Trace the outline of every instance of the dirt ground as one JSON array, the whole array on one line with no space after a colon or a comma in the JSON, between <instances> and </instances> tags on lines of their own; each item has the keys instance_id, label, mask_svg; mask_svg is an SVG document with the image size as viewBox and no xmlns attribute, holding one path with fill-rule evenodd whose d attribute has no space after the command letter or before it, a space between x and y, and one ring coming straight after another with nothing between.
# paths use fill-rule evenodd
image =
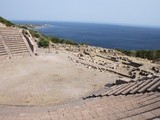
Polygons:
<instances>
[{"instance_id":1,"label":"dirt ground","mask_svg":"<svg viewBox=\"0 0 160 120\"><path fill-rule=\"evenodd\" d=\"M118 77L117 75L107 72L102 72L87 68L79 64L77 64L69 60L68 57L72 54L68 53L61 53L57 54L53 53L51 54L45 54L33 57L24 57L0 62L0 104L3 105L52 105L63 102L79 99L96 90L98 90L106 84L106 83L115 81Z\"/></svg>"}]
</instances>

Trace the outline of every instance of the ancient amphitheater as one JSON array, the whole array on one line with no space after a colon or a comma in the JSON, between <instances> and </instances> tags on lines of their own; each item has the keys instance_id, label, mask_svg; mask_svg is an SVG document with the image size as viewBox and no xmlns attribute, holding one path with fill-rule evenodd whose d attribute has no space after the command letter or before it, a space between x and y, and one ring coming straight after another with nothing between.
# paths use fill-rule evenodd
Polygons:
<instances>
[{"instance_id":1,"label":"ancient amphitheater","mask_svg":"<svg viewBox=\"0 0 160 120\"><path fill-rule=\"evenodd\" d=\"M0 120L122 120L156 120L160 119L160 80L159 65L140 59L135 62L135 58L129 58L123 55L117 53L113 50L109 50L100 48L79 46L77 47L68 45L56 44L52 44L52 50L38 48L34 40L28 30L21 29L16 27L0 27L0 106Z\"/></svg>"}]
</instances>

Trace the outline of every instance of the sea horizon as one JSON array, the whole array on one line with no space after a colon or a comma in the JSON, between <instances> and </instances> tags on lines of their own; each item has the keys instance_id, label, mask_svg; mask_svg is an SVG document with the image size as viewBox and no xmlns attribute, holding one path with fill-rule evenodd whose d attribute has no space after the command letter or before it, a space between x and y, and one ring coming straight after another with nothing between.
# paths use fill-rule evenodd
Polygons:
<instances>
[{"instance_id":1,"label":"sea horizon","mask_svg":"<svg viewBox=\"0 0 160 120\"><path fill-rule=\"evenodd\" d=\"M97 22L87 22L83 21L85 22L81 21L56 21L52 20L54 21L50 20L9 20L12 21L12 22L17 24L22 23L35 23L33 24L42 23L73 23L88 24L92 24L107 25L118 26L129 27L144 28L159 29L160 29L160 26L143 25L133 24L125 24L121 23L123 24L110 23L106 23L102 22L103 23Z\"/></svg>"},{"instance_id":2,"label":"sea horizon","mask_svg":"<svg viewBox=\"0 0 160 120\"><path fill-rule=\"evenodd\" d=\"M42 26L47 24L48 26L41 27L37 29L36 30L48 36L59 37L57 38L68 39L78 43L87 43L88 45L106 48L116 49L135 50L143 50L141 49L148 50L153 50L160 49L160 28L156 27L136 26L121 25L98 23L93 23L73 22L65 22L53 21L55 22L47 21L13 21L14 23L19 24L21 24L42 25Z\"/></svg>"}]
</instances>

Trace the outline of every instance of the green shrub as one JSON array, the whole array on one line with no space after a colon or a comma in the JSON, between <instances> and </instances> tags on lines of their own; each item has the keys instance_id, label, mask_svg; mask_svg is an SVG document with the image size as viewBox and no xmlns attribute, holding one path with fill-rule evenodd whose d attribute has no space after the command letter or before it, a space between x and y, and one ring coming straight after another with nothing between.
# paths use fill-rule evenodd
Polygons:
<instances>
[{"instance_id":1,"label":"green shrub","mask_svg":"<svg viewBox=\"0 0 160 120\"><path fill-rule=\"evenodd\" d=\"M60 43L67 44L76 45L78 44L70 40L67 40L54 37L50 37L51 42L56 43Z\"/></svg>"},{"instance_id":2,"label":"green shrub","mask_svg":"<svg viewBox=\"0 0 160 120\"><path fill-rule=\"evenodd\" d=\"M22 25L17 26L24 29L29 29L27 27L23 25Z\"/></svg>"},{"instance_id":3,"label":"green shrub","mask_svg":"<svg viewBox=\"0 0 160 120\"><path fill-rule=\"evenodd\" d=\"M49 46L49 40L44 38L43 38L39 40L38 45L40 47L44 47L45 48Z\"/></svg>"},{"instance_id":4,"label":"green shrub","mask_svg":"<svg viewBox=\"0 0 160 120\"><path fill-rule=\"evenodd\" d=\"M62 38L63 42L61 43L73 45L77 45L78 44L70 40L63 40Z\"/></svg>"},{"instance_id":5,"label":"green shrub","mask_svg":"<svg viewBox=\"0 0 160 120\"><path fill-rule=\"evenodd\" d=\"M42 36L38 31L30 30L29 30L32 36L37 38L41 38Z\"/></svg>"},{"instance_id":6,"label":"green shrub","mask_svg":"<svg viewBox=\"0 0 160 120\"><path fill-rule=\"evenodd\" d=\"M50 38L51 42L56 43L62 43L62 40L58 38L52 37Z\"/></svg>"},{"instance_id":7,"label":"green shrub","mask_svg":"<svg viewBox=\"0 0 160 120\"><path fill-rule=\"evenodd\" d=\"M80 45L89 45L86 43L80 43Z\"/></svg>"},{"instance_id":8,"label":"green shrub","mask_svg":"<svg viewBox=\"0 0 160 120\"><path fill-rule=\"evenodd\" d=\"M131 56L131 51L127 50L117 49L116 50L121 52L128 56Z\"/></svg>"}]
</instances>

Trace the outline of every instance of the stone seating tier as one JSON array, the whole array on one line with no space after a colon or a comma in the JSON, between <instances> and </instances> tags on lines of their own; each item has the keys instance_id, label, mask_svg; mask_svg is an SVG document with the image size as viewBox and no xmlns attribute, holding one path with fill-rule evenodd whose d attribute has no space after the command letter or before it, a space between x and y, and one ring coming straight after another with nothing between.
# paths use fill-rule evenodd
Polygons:
<instances>
[{"instance_id":1,"label":"stone seating tier","mask_svg":"<svg viewBox=\"0 0 160 120\"><path fill-rule=\"evenodd\" d=\"M28 45L26 40L21 33L17 28L0 28L0 57L6 56L11 57L18 56L31 55L31 51Z\"/></svg>"}]
</instances>

